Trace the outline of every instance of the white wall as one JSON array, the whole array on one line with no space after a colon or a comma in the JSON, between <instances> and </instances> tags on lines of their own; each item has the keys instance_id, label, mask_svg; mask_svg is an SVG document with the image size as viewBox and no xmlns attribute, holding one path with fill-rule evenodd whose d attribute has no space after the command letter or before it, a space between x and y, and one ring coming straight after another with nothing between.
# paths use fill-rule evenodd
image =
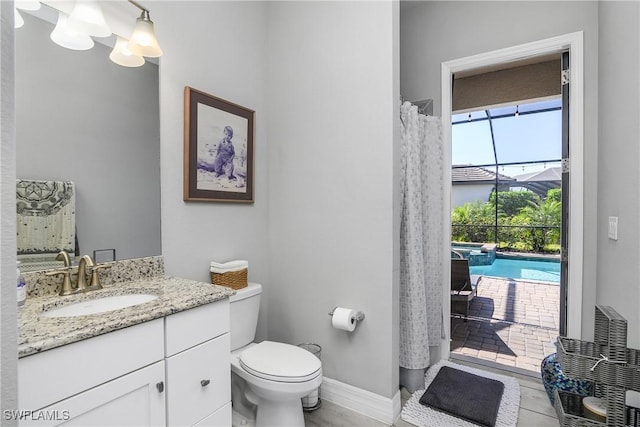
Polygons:
<instances>
[{"instance_id":1,"label":"white wall","mask_svg":"<svg viewBox=\"0 0 640 427\"><path fill-rule=\"evenodd\" d=\"M597 235L587 231L596 229L602 221L597 218L598 170L598 6L599 2L585 1L547 2L507 1L429 1L425 2L408 2L401 10L401 92L406 99L434 98L434 114L439 115L441 106L440 67L442 62L579 31L584 31L585 100L584 105L584 189L584 246L582 318L582 335L586 340L593 337L594 306L596 302L596 266L600 267L596 252Z\"/></svg>"},{"instance_id":2,"label":"white wall","mask_svg":"<svg viewBox=\"0 0 640 427\"><path fill-rule=\"evenodd\" d=\"M387 2L281 2L269 6L269 56L267 85L269 89L269 250L270 280L266 287L270 338L295 343L310 341L322 345L323 374L328 377L389 398L398 392L397 293L398 274L394 262L397 258L397 221L394 167L399 109L398 77L394 72L397 66L397 5ZM352 334L332 328L328 314L335 305L363 310L367 317Z\"/></svg>"},{"instance_id":3,"label":"white wall","mask_svg":"<svg viewBox=\"0 0 640 427\"><path fill-rule=\"evenodd\" d=\"M598 192L599 196L598 211L598 244L597 299L598 303L611 306L628 320L628 342L631 347L640 349L640 314L638 302L640 298L639 260L640 256L640 207L638 195L640 176L638 167L640 132L639 124L640 110L640 2L599 2L599 59L598 70L599 80L598 91L599 110ZM618 216L618 241L611 240L607 238L609 216Z\"/></svg>"},{"instance_id":4,"label":"white wall","mask_svg":"<svg viewBox=\"0 0 640 427\"><path fill-rule=\"evenodd\" d=\"M15 410L17 405L17 337L15 271L16 265L16 252L15 157L15 138L14 59L13 3L0 1L0 172L0 284L0 352L0 410ZM16 420L3 420L2 425L17 425Z\"/></svg>"},{"instance_id":5,"label":"white wall","mask_svg":"<svg viewBox=\"0 0 640 427\"><path fill-rule=\"evenodd\" d=\"M268 156L265 74L266 56L266 23L264 10L267 2L213 2L160 1L147 5L151 11L158 39L165 53L160 60L160 89L162 248L167 274L209 282L209 264L213 259L220 262L236 259L249 260L249 280L268 284L267 248ZM255 134L255 204L199 202L183 202L183 90L186 85L256 111Z\"/></svg>"},{"instance_id":6,"label":"white wall","mask_svg":"<svg viewBox=\"0 0 640 427\"><path fill-rule=\"evenodd\" d=\"M481 185L453 185L451 193L451 208L462 206L466 203L471 203L478 201L487 202L495 186L491 184L483 184Z\"/></svg>"}]
</instances>

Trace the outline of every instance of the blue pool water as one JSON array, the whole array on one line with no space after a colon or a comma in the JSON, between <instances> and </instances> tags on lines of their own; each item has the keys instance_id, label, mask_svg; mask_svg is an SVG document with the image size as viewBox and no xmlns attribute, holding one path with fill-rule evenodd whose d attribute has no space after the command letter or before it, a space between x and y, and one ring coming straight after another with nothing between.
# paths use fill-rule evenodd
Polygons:
<instances>
[{"instance_id":1,"label":"blue pool water","mask_svg":"<svg viewBox=\"0 0 640 427\"><path fill-rule=\"evenodd\" d=\"M532 280L556 283L560 283L560 263L552 261L544 261L520 259L496 258L492 265L482 266L470 266L470 273L472 274L526 280Z\"/></svg>"}]
</instances>

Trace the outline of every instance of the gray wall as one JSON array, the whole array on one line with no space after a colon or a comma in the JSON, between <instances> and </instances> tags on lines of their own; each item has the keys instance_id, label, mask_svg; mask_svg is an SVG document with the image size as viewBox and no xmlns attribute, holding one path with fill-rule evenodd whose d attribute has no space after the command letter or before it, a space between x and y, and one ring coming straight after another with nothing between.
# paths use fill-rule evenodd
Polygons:
<instances>
[{"instance_id":1,"label":"gray wall","mask_svg":"<svg viewBox=\"0 0 640 427\"><path fill-rule=\"evenodd\" d=\"M15 181L15 142L14 57L14 34L13 21L14 11L12 2L0 2L0 172L0 284L0 354L0 410L14 410L17 406L17 338L15 271L16 266ZM18 425L16 420L3 420L3 425L10 426Z\"/></svg>"},{"instance_id":2,"label":"gray wall","mask_svg":"<svg viewBox=\"0 0 640 427\"><path fill-rule=\"evenodd\" d=\"M440 108L440 63L445 61L577 31L584 31L585 86L584 91L584 214L583 318L582 333L585 339L592 339L594 303L610 305L627 318L629 326L629 345L636 348L640 345L640 288L638 280L640 254L639 203L638 184L640 180L638 169L640 132L638 126L640 96L639 92L639 41L640 19L639 2L601 2L410 2L401 9L401 91L407 99L434 98L437 113ZM614 242L607 238L608 216L619 216L619 240Z\"/></svg>"},{"instance_id":3,"label":"gray wall","mask_svg":"<svg viewBox=\"0 0 640 427\"><path fill-rule=\"evenodd\" d=\"M119 259L160 254L160 164L158 66L149 62L138 68L125 68L111 62L108 57L111 49L98 43L89 51L75 51L63 48L52 42L49 37L54 25L24 13L25 25L16 31L16 63L17 177L23 179L70 180L76 183L76 220L80 254L91 254L94 249L115 248Z\"/></svg>"},{"instance_id":4,"label":"gray wall","mask_svg":"<svg viewBox=\"0 0 640 427\"><path fill-rule=\"evenodd\" d=\"M398 42L391 3L313 2L159 2L152 7L156 30L165 53L161 60L162 236L166 270L169 274L207 281L210 260L248 259L250 280L262 283L264 289L258 340L268 338L296 344L307 341L321 344L324 373L329 377L391 398L397 391L397 356L395 302L394 239L394 123L398 120L393 99L398 99L393 66ZM186 85L256 110L255 201L253 205L182 202L182 92ZM332 329L327 313L337 304L365 310L367 318L353 335Z\"/></svg>"},{"instance_id":5,"label":"gray wall","mask_svg":"<svg viewBox=\"0 0 640 427\"><path fill-rule=\"evenodd\" d=\"M237 259L246 259L249 263L249 280L264 284L266 296L274 285L269 281L267 235L269 193L268 186L268 124L266 112L265 68L267 59L265 2L154 2L152 10L157 36L165 53L161 59L160 83L162 216L162 246L166 272L171 275L209 282L209 265L212 260L221 262ZM209 202L183 202L183 92L186 85L256 111L255 124L255 163L254 204ZM259 338L264 339L267 323L264 305L261 313Z\"/></svg>"},{"instance_id":6,"label":"gray wall","mask_svg":"<svg viewBox=\"0 0 640 427\"><path fill-rule=\"evenodd\" d=\"M640 2L614 2L599 2L598 125L598 208L597 299L598 303L612 306L628 320L629 346L640 349L640 287L639 283L640 247L640 207L639 189L640 177L638 163L640 159L639 143L640 139ZM607 222L609 216L618 216L618 240L614 241L607 238Z\"/></svg>"},{"instance_id":7,"label":"gray wall","mask_svg":"<svg viewBox=\"0 0 640 427\"><path fill-rule=\"evenodd\" d=\"M397 3L385 2L277 2L269 7L269 54L267 86L269 90L269 254L270 276L268 298L269 337L287 342L318 342L322 347L323 375L391 399L398 391L397 295L398 275L395 263L398 249L396 183L396 144L399 109L397 41L399 36ZM332 328L327 314L336 305L365 311L366 318L352 334Z\"/></svg>"}]
</instances>

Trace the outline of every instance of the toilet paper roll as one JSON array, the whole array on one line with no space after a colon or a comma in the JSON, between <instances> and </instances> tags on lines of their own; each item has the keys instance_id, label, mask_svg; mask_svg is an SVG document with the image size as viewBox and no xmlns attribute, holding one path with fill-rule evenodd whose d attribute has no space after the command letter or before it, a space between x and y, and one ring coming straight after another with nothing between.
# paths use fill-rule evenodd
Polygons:
<instances>
[{"instance_id":1,"label":"toilet paper roll","mask_svg":"<svg viewBox=\"0 0 640 427\"><path fill-rule=\"evenodd\" d=\"M332 319L332 325L334 328L343 330L351 332L355 329L357 321L356 320L356 316L357 312L354 310L346 308L336 307L333 312Z\"/></svg>"}]
</instances>

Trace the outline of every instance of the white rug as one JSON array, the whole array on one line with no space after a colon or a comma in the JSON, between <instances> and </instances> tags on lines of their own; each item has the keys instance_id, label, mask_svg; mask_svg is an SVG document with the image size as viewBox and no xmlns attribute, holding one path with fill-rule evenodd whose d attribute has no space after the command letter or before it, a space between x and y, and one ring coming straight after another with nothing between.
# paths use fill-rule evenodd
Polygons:
<instances>
[{"instance_id":1,"label":"white rug","mask_svg":"<svg viewBox=\"0 0 640 427\"><path fill-rule=\"evenodd\" d=\"M519 384L516 379L506 376L488 372L443 360L429 368L425 375L425 387L415 392L402 409L401 418L405 421L420 427L477 427L477 425L421 404L419 400L433 380L442 366L447 366L477 375L500 381L505 386L496 421L496 427L512 427L517 425L520 400L520 391Z\"/></svg>"}]
</instances>

